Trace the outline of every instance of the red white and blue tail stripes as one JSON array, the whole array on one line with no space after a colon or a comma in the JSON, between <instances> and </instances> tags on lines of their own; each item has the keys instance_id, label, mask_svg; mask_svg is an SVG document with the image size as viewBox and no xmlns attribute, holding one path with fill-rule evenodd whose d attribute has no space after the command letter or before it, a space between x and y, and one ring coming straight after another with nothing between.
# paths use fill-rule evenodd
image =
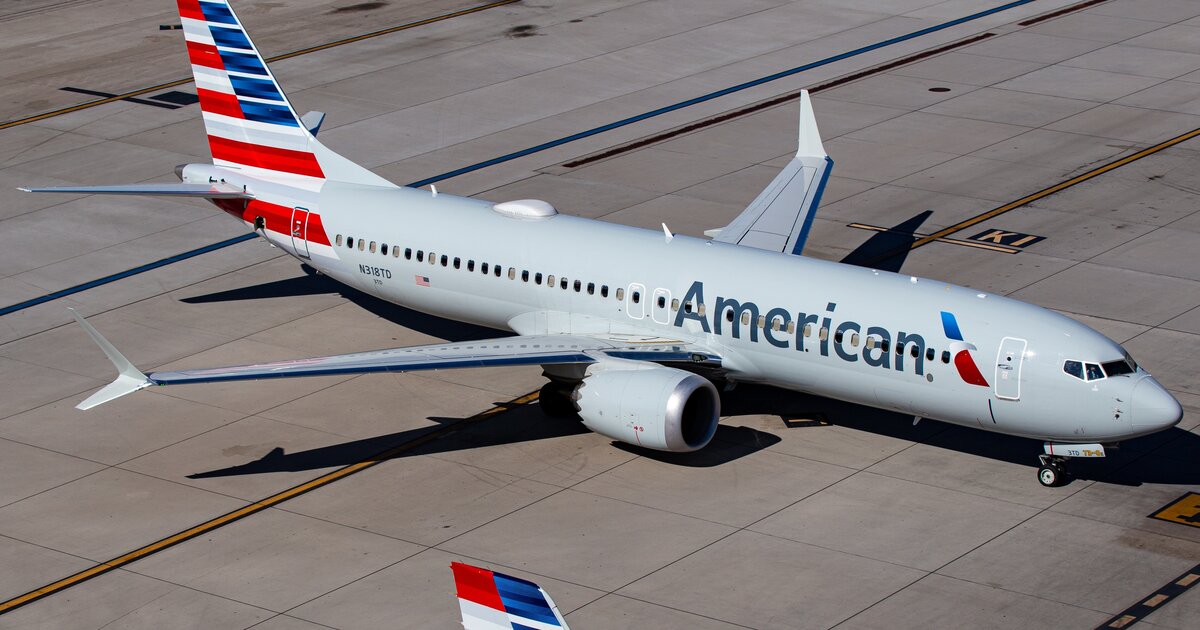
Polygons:
<instances>
[{"instance_id":1,"label":"red white and blue tail stripes","mask_svg":"<svg viewBox=\"0 0 1200 630\"><path fill-rule=\"evenodd\" d=\"M547 593L535 583L470 565L454 562L451 566L455 579L464 628L468 630L566 630L567 626Z\"/></svg>"},{"instance_id":2,"label":"red white and blue tail stripes","mask_svg":"<svg viewBox=\"0 0 1200 630\"><path fill-rule=\"evenodd\" d=\"M214 163L220 166L236 167L258 176L281 176L318 182L326 176L314 153L315 140L304 127L226 0L177 0L189 55Z\"/></svg>"},{"instance_id":3,"label":"red white and blue tail stripes","mask_svg":"<svg viewBox=\"0 0 1200 630\"><path fill-rule=\"evenodd\" d=\"M951 313L942 310L941 319L946 337L951 340L949 350L953 357L953 362L960 376L966 383L979 386L988 387L988 383L971 355L971 351L976 350L976 345L965 342L955 316Z\"/></svg>"}]
</instances>

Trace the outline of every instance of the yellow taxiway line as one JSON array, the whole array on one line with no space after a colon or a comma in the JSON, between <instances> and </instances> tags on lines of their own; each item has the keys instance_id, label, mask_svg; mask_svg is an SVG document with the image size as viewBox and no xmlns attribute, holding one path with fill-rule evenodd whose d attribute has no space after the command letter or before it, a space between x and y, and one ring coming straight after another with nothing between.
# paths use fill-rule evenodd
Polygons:
<instances>
[{"instance_id":1,"label":"yellow taxiway line","mask_svg":"<svg viewBox=\"0 0 1200 630\"><path fill-rule=\"evenodd\" d=\"M367 469L410 450L516 407L528 404L538 399L540 393L535 391L494 407L475 415L437 429L384 451L370 456L356 463L348 465L197 525L4 602L0 604L0 615L136 561L284 502L308 492Z\"/></svg>"}]
</instances>

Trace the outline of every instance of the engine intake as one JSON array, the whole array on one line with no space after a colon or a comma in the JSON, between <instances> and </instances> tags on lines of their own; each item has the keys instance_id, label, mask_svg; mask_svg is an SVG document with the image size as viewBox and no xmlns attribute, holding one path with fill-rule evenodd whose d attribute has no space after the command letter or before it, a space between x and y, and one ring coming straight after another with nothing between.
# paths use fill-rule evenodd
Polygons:
<instances>
[{"instance_id":1,"label":"engine intake","mask_svg":"<svg viewBox=\"0 0 1200 630\"><path fill-rule=\"evenodd\" d=\"M654 365L634 364L608 365L602 363L591 366L588 374L571 395L585 426L592 431L619 441L652 449L676 452L690 452L705 447L715 434L720 415L720 401L716 388L707 379L682 370Z\"/></svg>"}]
</instances>

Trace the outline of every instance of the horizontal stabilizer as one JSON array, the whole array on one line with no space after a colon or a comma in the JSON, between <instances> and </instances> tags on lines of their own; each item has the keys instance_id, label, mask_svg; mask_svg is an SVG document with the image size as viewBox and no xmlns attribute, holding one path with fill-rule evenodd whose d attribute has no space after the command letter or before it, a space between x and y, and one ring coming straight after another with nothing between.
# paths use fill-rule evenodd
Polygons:
<instances>
[{"instance_id":1,"label":"horizontal stabilizer","mask_svg":"<svg viewBox=\"0 0 1200 630\"><path fill-rule=\"evenodd\" d=\"M324 120L326 115L324 112L311 111L301 116L300 121L313 137L317 135Z\"/></svg>"},{"instance_id":2,"label":"horizontal stabilizer","mask_svg":"<svg viewBox=\"0 0 1200 630\"><path fill-rule=\"evenodd\" d=\"M123 356L118 350L94 328L74 309L68 308L72 315L85 331L101 349L118 370L118 378L111 383L98 391L77 405L77 409L86 410L153 385L152 381Z\"/></svg>"},{"instance_id":3,"label":"horizontal stabilizer","mask_svg":"<svg viewBox=\"0 0 1200 630\"><path fill-rule=\"evenodd\" d=\"M237 187L221 183L161 183L157 184L139 184L71 187L42 187L38 188L20 187L20 191L43 193L104 194L146 196L191 197L211 199L254 199L252 195Z\"/></svg>"},{"instance_id":4,"label":"horizontal stabilizer","mask_svg":"<svg viewBox=\"0 0 1200 630\"><path fill-rule=\"evenodd\" d=\"M568 626L549 594L534 582L486 569L458 562L452 562L451 568L453 572L464 630L568 630Z\"/></svg>"}]
</instances>

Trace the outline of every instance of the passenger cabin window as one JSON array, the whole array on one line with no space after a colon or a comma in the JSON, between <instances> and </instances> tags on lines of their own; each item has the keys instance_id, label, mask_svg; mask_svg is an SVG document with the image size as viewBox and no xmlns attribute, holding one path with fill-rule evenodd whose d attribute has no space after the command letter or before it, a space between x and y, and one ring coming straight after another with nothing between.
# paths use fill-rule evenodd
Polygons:
<instances>
[{"instance_id":1,"label":"passenger cabin window","mask_svg":"<svg viewBox=\"0 0 1200 630\"><path fill-rule=\"evenodd\" d=\"M562 277L561 279L560 277L560 285L562 290L567 290L568 288L568 280L566 277Z\"/></svg>"},{"instance_id":2,"label":"passenger cabin window","mask_svg":"<svg viewBox=\"0 0 1200 630\"><path fill-rule=\"evenodd\" d=\"M600 290L600 294L602 298L607 298L609 293L609 289L607 285L602 285Z\"/></svg>"},{"instance_id":3,"label":"passenger cabin window","mask_svg":"<svg viewBox=\"0 0 1200 630\"><path fill-rule=\"evenodd\" d=\"M508 270L508 277L511 281L516 279L516 271L514 267L510 267Z\"/></svg>"},{"instance_id":4,"label":"passenger cabin window","mask_svg":"<svg viewBox=\"0 0 1200 630\"><path fill-rule=\"evenodd\" d=\"M475 261L473 260L468 260L467 267L467 271L472 272L474 271L475 267Z\"/></svg>"},{"instance_id":5,"label":"passenger cabin window","mask_svg":"<svg viewBox=\"0 0 1200 630\"><path fill-rule=\"evenodd\" d=\"M416 260L419 262L423 262L424 258L423 259L424 254L423 250L419 250L417 251Z\"/></svg>"},{"instance_id":6,"label":"passenger cabin window","mask_svg":"<svg viewBox=\"0 0 1200 630\"><path fill-rule=\"evenodd\" d=\"M834 335L834 339L835 343L840 344L842 343L844 335L843 331L837 330Z\"/></svg>"},{"instance_id":7,"label":"passenger cabin window","mask_svg":"<svg viewBox=\"0 0 1200 630\"><path fill-rule=\"evenodd\" d=\"M358 242L358 247L359 251L363 251L365 250L366 240L364 239L359 239Z\"/></svg>"},{"instance_id":8,"label":"passenger cabin window","mask_svg":"<svg viewBox=\"0 0 1200 630\"><path fill-rule=\"evenodd\" d=\"M951 356L949 351L943 351L941 355L941 361L945 364L949 364Z\"/></svg>"},{"instance_id":9,"label":"passenger cabin window","mask_svg":"<svg viewBox=\"0 0 1200 630\"><path fill-rule=\"evenodd\" d=\"M553 288L555 284L555 276L551 274L547 276L547 286Z\"/></svg>"},{"instance_id":10,"label":"passenger cabin window","mask_svg":"<svg viewBox=\"0 0 1200 630\"><path fill-rule=\"evenodd\" d=\"M448 256L444 254L441 257L441 266L446 267L448 266L449 260Z\"/></svg>"},{"instance_id":11,"label":"passenger cabin window","mask_svg":"<svg viewBox=\"0 0 1200 630\"><path fill-rule=\"evenodd\" d=\"M393 246L392 251L394 259L395 258L399 258L400 256L400 248L397 246Z\"/></svg>"},{"instance_id":12,"label":"passenger cabin window","mask_svg":"<svg viewBox=\"0 0 1200 630\"><path fill-rule=\"evenodd\" d=\"M619 302L624 301L624 288L617 288L615 292L615 299Z\"/></svg>"},{"instance_id":13,"label":"passenger cabin window","mask_svg":"<svg viewBox=\"0 0 1200 630\"><path fill-rule=\"evenodd\" d=\"M485 262L481 264L481 273L485 275L489 273L489 264Z\"/></svg>"},{"instance_id":14,"label":"passenger cabin window","mask_svg":"<svg viewBox=\"0 0 1200 630\"><path fill-rule=\"evenodd\" d=\"M338 246L342 246L343 242L343 236L340 234L338 234L335 239L335 245Z\"/></svg>"},{"instance_id":15,"label":"passenger cabin window","mask_svg":"<svg viewBox=\"0 0 1200 630\"><path fill-rule=\"evenodd\" d=\"M386 256L388 253L388 245L385 243L381 243L380 248L380 254Z\"/></svg>"},{"instance_id":16,"label":"passenger cabin window","mask_svg":"<svg viewBox=\"0 0 1200 630\"><path fill-rule=\"evenodd\" d=\"M529 281L529 274L528 270L522 270L521 275L522 281L527 282Z\"/></svg>"},{"instance_id":17,"label":"passenger cabin window","mask_svg":"<svg viewBox=\"0 0 1200 630\"><path fill-rule=\"evenodd\" d=\"M354 238L348 236L346 242L347 247L353 249L354 245Z\"/></svg>"},{"instance_id":18,"label":"passenger cabin window","mask_svg":"<svg viewBox=\"0 0 1200 630\"><path fill-rule=\"evenodd\" d=\"M377 247L377 245L375 241L370 241L369 246L369 252L372 253L376 253Z\"/></svg>"},{"instance_id":19,"label":"passenger cabin window","mask_svg":"<svg viewBox=\"0 0 1200 630\"><path fill-rule=\"evenodd\" d=\"M665 308L666 304L666 298L663 296L659 296L657 299L657 304L658 308Z\"/></svg>"},{"instance_id":20,"label":"passenger cabin window","mask_svg":"<svg viewBox=\"0 0 1200 630\"><path fill-rule=\"evenodd\" d=\"M502 269L500 265L495 265L493 266L494 276L497 277L501 277L502 271Z\"/></svg>"},{"instance_id":21,"label":"passenger cabin window","mask_svg":"<svg viewBox=\"0 0 1200 630\"><path fill-rule=\"evenodd\" d=\"M578 293L579 292L581 291L582 285L580 280L575 280L573 284L574 291Z\"/></svg>"},{"instance_id":22,"label":"passenger cabin window","mask_svg":"<svg viewBox=\"0 0 1200 630\"><path fill-rule=\"evenodd\" d=\"M456 270L461 268L461 260L458 256L453 259L453 266Z\"/></svg>"},{"instance_id":23,"label":"passenger cabin window","mask_svg":"<svg viewBox=\"0 0 1200 630\"><path fill-rule=\"evenodd\" d=\"M534 279L535 284L540 285L542 284L543 277L542 273L539 272L535 274Z\"/></svg>"},{"instance_id":24,"label":"passenger cabin window","mask_svg":"<svg viewBox=\"0 0 1200 630\"><path fill-rule=\"evenodd\" d=\"M594 295L595 291L595 287L594 283L589 282L587 285L587 293L590 295Z\"/></svg>"},{"instance_id":25,"label":"passenger cabin window","mask_svg":"<svg viewBox=\"0 0 1200 630\"><path fill-rule=\"evenodd\" d=\"M732 309L730 309L725 312L725 317L726 321L731 322L735 321L734 320L734 313Z\"/></svg>"},{"instance_id":26,"label":"passenger cabin window","mask_svg":"<svg viewBox=\"0 0 1200 630\"><path fill-rule=\"evenodd\" d=\"M640 292L636 290L632 292L631 298L633 303L640 303ZM730 311L731 316L733 311Z\"/></svg>"},{"instance_id":27,"label":"passenger cabin window","mask_svg":"<svg viewBox=\"0 0 1200 630\"><path fill-rule=\"evenodd\" d=\"M1064 361L1063 372L1077 379L1083 380L1083 367L1081 362L1070 360Z\"/></svg>"},{"instance_id":28,"label":"passenger cabin window","mask_svg":"<svg viewBox=\"0 0 1200 630\"><path fill-rule=\"evenodd\" d=\"M404 254L405 259L407 260L411 260L412 258L412 252L411 248L406 248Z\"/></svg>"},{"instance_id":29,"label":"passenger cabin window","mask_svg":"<svg viewBox=\"0 0 1200 630\"><path fill-rule=\"evenodd\" d=\"M932 348L927 348L926 353L925 360L930 362L934 361L936 355L936 351Z\"/></svg>"}]
</instances>

